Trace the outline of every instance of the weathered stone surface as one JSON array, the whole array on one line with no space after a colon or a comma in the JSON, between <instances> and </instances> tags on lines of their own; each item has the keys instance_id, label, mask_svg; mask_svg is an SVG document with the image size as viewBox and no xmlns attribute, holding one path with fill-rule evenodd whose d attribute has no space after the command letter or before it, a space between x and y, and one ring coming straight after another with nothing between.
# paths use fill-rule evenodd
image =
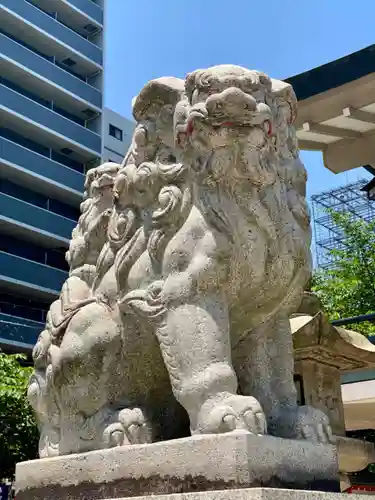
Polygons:
<instances>
[{"instance_id":1,"label":"weathered stone surface","mask_svg":"<svg viewBox=\"0 0 375 500\"><path fill-rule=\"evenodd\" d=\"M370 463L375 463L375 451L373 443L360 440L343 437L337 437L336 442L336 447L338 452L339 470L345 473L350 472L356 472L364 470Z\"/></svg>"},{"instance_id":2,"label":"weathered stone surface","mask_svg":"<svg viewBox=\"0 0 375 500\"><path fill-rule=\"evenodd\" d=\"M194 435L242 430L316 442L328 442L332 437L328 419L322 411L308 406L299 407L293 379L293 347L289 316L297 309L311 272L310 223L305 197L306 172L300 160L293 124L298 103L290 85L238 66L224 65L192 72L185 79L161 78L147 83L133 103L134 116L138 122L129 151L122 165L105 164L88 172L81 218L73 234L67 258L71 271L58 300L51 306L46 325L34 349L35 371L28 393L41 427L40 457L47 457Z\"/></svg>"},{"instance_id":3,"label":"weathered stone surface","mask_svg":"<svg viewBox=\"0 0 375 500\"><path fill-rule=\"evenodd\" d=\"M295 371L300 377L305 404L315 407L326 413L329 418L333 433L339 436L345 436L345 429L344 412L341 391L341 374L347 372L373 368L375 364L375 347L362 334L332 325L321 309L318 299L311 294L305 292L303 301L298 312L290 320L291 328L293 335L295 359Z\"/></svg>"},{"instance_id":4,"label":"weathered stone surface","mask_svg":"<svg viewBox=\"0 0 375 500\"><path fill-rule=\"evenodd\" d=\"M291 318L290 322L293 335L295 354L296 361L310 358L337 368L343 373L358 370L372 369L375 365L375 346L364 336L357 332L332 325L324 313L321 310L312 314L298 314Z\"/></svg>"},{"instance_id":5,"label":"weathered stone surface","mask_svg":"<svg viewBox=\"0 0 375 500\"><path fill-rule=\"evenodd\" d=\"M340 470L343 474L365 469L367 465L375 460L375 451L373 443L365 442L346 438L344 411L341 390L341 375L346 372L358 369L372 368L375 364L375 348L365 337L358 333L332 325L324 313L318 298L311 293L305 292L302 302L297 312L290 320L293 335L295 359L295 373L298 378L300 396L303 403L319 409L325 413L329 418L332 430L335 436L335 442L338 449ZM348 477L345 481L350 486Z\"/></svg>"},{"instance_id":6,"label":"weathered stone surface","mask_svg":"<svg viewBox=\"0 0 375 500\"><path fill-rule=\"evenodd\" d=\"M168 495L161 495L159 500L347 500L347 494L331 493L326 493L315 491L307 491L266 488L256 488L252 489L241 489L206 492L187 493ZM351 500L363 500L363 495L355 494L350 497ZM375 498L375 495L366 495L366 498L370 500ZM139 500L145 500L149 497L139 497ZM126 500L124 498L118 500Z\"/></svg>"},{"instance_id":7,"label":"weathered stone surface","mask_svg":"<svg viewBox=\"0 0 375 500\"><path fill-rule=\"evenodd\" d=\"M152 444L118 448L22 463L17 465L17 500L55 500L59 498L90 499L90 500L144 495L266 486L272 487L335 490L338 486L337 462L336 451L334 446L282 439L266 436L254 436L242 433L228 433L224 435L201 436Z\"/></svg>"}]
</instances>

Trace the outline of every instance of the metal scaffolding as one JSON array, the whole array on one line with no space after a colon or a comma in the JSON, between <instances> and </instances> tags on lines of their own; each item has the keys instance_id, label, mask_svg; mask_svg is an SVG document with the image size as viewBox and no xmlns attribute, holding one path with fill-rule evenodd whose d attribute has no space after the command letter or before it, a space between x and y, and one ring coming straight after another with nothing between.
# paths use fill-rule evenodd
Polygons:
<instances>
[{"instance_id":1,"label":"metal scaffolding","mask_svg":"<svg viewBox=\"0 0 375 500\"><path fill-rule=\"evenodd\" d=\"M368 183L368 180L363 179L356 182L312 196L312 210L316 259L316 263L318 268L328 267L334 265L334 258L329 251L333 249L341 249L345 248L346 241L344 233L337 226L327 212L329 210L348 213L352 215L353 219L368 221L374 220L375 216L375 202L368 199L366 192L360 190Z\"/></svg>"}]
</instances>

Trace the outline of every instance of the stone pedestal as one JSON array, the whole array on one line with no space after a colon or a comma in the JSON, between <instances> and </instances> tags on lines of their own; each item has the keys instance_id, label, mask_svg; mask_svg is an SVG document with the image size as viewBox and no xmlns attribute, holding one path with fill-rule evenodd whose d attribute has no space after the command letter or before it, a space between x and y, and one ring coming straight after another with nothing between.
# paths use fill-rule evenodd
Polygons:
<instances>
[{"instance_id":1,"label":"stone pedestal","mask_svg":"<svg viewBox=\"0 0 375 500\"><path fill-rule=\"evenodd\" d=\"M244 488L269 487L274 488L331 491L339 491L338 463L335 447L330 445L317 445L308 442L282 439L266 436L254 436L247 433L232 433L228 434L199 436L147 445L121 447L80 454L26 462L18 464L16 474L16 500L57 500L61 499L82 500L97 500L132 497L136 496L182 494L193 492L198 496L209 495L215 498L219 490L231 490L226 493L220 493L224 498L257 497L262 490L244 490Z\"/></svg>"},{"instance_id":2,"label":"stone pedestal","mask_svg":"<svg viewBox=\"0 0 375 500\"><path fill-rule=\"evenodd\" d=\"M347 494L329 493L314 491L308 491L266 488L255 488L249 489L240 489L202 492L173 494L169 495L160 495L157 500L348 500ZM349 496L350 500L363 500L363 495L354 494ZM137 500L149 500L149 497L142 496ZM371 495L369 499L375 499L375 495Z\"/></svg>"}]
</instances>

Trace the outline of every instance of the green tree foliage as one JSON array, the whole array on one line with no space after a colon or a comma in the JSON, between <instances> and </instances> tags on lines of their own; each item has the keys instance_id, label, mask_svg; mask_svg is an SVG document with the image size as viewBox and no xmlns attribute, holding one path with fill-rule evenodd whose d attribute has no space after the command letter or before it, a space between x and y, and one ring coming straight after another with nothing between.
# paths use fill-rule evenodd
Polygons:
<instances>
[{"instance_id":1,"label":"green tree foliage","mask_svg":"<svg viewBox=\"0 0 375 500\"><path fill-rule=\"evenodd\" d=\"M0 351L0 480L6 478L12 479L14 475L16 463L22 461L36 458L38 446L38 431L32 410L27 400L27 387L32 368L22 366L20 362L25 358L21 355L6 355Z\"/></svg>"},{"instance_id":2,"label":"green tree foliage","mask_svg":"<svg viewBox=\"0 0 375 500\"><path fill-rule=\"evenodd\" d=\"M320 299L330 320L350 317L375 312L375 221L369 222L354 220L349 214L330 211L329 215L335 223L337 229L346 240L345 248L330 250L331 254L334 258L334 265L329 269L319 271L313 276L312 289ZM365 322L347 326L366 335L375 335L375 323Z\"/></svg>"}]
</instances>

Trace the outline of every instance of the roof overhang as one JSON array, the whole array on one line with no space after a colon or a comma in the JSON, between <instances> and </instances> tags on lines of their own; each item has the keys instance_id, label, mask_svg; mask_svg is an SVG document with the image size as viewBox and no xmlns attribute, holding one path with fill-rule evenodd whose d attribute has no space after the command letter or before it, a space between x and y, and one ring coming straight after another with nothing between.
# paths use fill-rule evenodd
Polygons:
<instances>
[{"instance_id":1,"label":"roof overhang","mask_svg":"<svg viewBox=\"0 0 375 500\"><path fill-rule=\"evenodd\" d=\"M286 80L293 86L299 101L298 116L296 122L297 135L301 150L323 151L324 165L334 173L346 171L363 165L375 163L375 44L353 54L288 79Z\"/></svg>"}]
</instances>

